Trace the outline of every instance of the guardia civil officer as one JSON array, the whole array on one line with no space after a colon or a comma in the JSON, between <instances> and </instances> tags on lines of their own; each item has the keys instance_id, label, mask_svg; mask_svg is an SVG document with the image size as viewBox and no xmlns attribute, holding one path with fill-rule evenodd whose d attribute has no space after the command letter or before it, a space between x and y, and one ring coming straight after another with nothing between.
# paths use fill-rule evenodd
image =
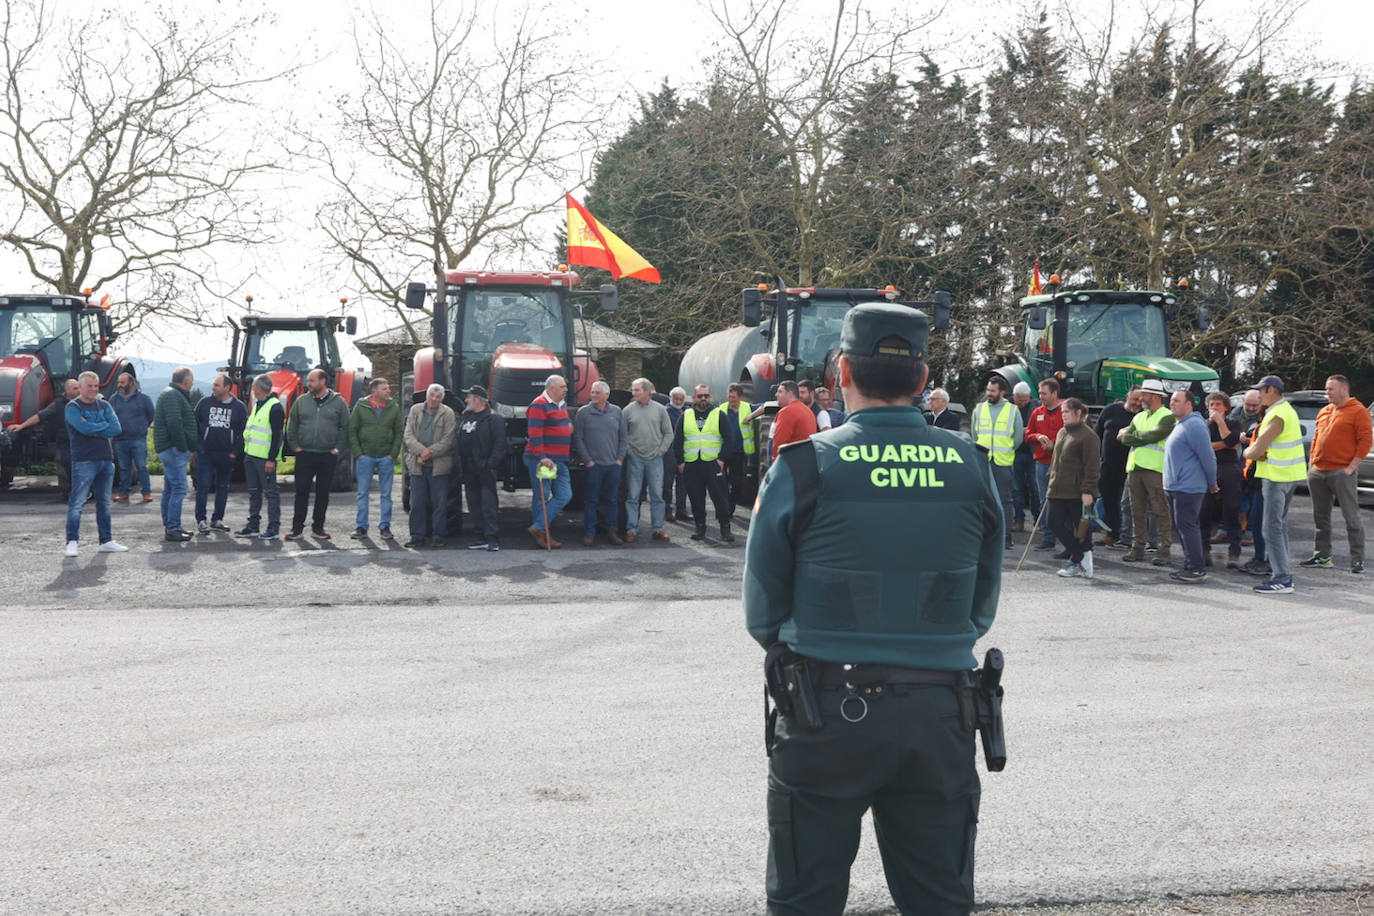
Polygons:
<instances>
[{"instance_id":1,"label":"guardia civil officer","mask_svg":"<svg viewBox=\"0 0 1374 916\"><path fill-rule=\"evenodd\" d=\"M771 752L767 807L770 837L767 876L769 914L840 914L844 908L863 815L871 807L890 892L902 913L968 913L973 905L973 846L980 796L974 737L964 700L975 640L987 632L995 616L1003 552L1003 514L987 461L963 435L930 427L911 400L926 382L927 317L909 307L886 303L857 305L845 316L837 374L849 412L845 425L781 450L764 481L749 530L743 601L748 631L773 657L784 656L793 682L814 687L814 716L800 702L778 719Z\"/></svg>"}]
</instances>

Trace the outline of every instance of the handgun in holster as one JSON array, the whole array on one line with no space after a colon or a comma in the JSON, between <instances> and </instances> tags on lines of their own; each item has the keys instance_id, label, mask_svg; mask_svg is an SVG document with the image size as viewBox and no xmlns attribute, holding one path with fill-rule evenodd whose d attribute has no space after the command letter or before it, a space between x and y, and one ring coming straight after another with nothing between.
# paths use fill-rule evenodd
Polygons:
<instances>
[{"instance_id":1,"label":"handgun in holster","mask_svg":"<svg viewBox=\"0 0 1374 916\"><path fill-rule=\"evenodd\" d=\"M793 652L786 644L778 642L768 648L765 660L765 745L767 753L771 756L778 713L795 721L808 730L819 730L823 724L816 691L807 659ZM771 697L773 709L768 708Z\"/></svg>"},{"instance_id":2,"label":"handgun in holster","mask_svg":"<svg viewBox=\"0 0 1374 916\"><path fill-rule=\"evenodd\" d=\"M1004 665L1003 655L999 649L993 648L986 652L982 668L974 673L970 686L975 725L980 735L986 767L991 772L999 772L1005 768L1007 758L1002 711L1004 690L1000 683Z\"/></svg>"}]
</instances>

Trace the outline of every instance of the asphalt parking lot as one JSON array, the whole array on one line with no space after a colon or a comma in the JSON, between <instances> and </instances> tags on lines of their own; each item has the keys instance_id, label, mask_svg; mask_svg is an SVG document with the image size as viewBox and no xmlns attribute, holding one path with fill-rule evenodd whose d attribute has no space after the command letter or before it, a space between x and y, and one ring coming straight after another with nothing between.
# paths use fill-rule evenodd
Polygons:
<instances>
[{"instance_id":1,"label":"asphalt parking lot","mask_svg":"<svg viewBox=\"0 0 1374 916\"><path fill-rule=\"evenodd\" d=\"M765 841L758 649L744 632L738 600L743 545L689 542L690 525L669 524L673 543L583 548L575 520L555 532L568 546L547 554L527 538L527 493L503 503L503 552L465 551L461 535L445 550L407 551L393 542L351 541L352 494L335 494L331 541L264 544L213 534L182 545L161 541L156 504L115 507L115 534L131 552L106 556L87 549L75 560L61 556L63 505L41 484L0 494L0 535L6 571L0 626L0 912L761 913ZM1127 567L1104 551L1095 581L1059 580L1046 556L1033 551L1022 573L1008 560L999 617L986 642L1007 652L1008 771L985 775L978 853L978 898L998 913L1354 913L1371 908L1361 889L1374 885L1374 729L1374 580L1342 570L1298 571L1295 595L1256 597L1252 578L1221 569L1198 586L1172 584L1160 569ZM868 828L850 893L852 913L890 911ZM1293 512L1295 558L1310 546L1310 507L1300 496ZM240 521L243 497L233 495L229 520Z\"/></svg>"}]
</instances>

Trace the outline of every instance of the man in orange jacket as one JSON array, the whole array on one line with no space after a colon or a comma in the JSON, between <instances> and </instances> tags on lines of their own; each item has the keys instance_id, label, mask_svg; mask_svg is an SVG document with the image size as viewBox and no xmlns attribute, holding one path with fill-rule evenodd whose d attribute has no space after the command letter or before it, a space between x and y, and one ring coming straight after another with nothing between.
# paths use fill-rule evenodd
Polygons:
<instances>
[{"instance_id":1,"label":"man in orange jacket","mask_svg":"<svg viewBox=\"0 0 1374 916\"><path fill-rule=\"evenodd\" d=\"M1356 475L1359 467L1374 442L1374 423L1368 410L1350 394L1349 380L1341 374L1327 378L1325 389L1329 404L1321 409L1316 419L1307 479L1312 500L1315 532L1314 554L1299 564L1304 568L1333 568L1332 547L1332 500L1338 498L1346 526L1353 573L1362 573L1364 568L1364 533L1359 506Z\"/></svg>"}]
</instances>

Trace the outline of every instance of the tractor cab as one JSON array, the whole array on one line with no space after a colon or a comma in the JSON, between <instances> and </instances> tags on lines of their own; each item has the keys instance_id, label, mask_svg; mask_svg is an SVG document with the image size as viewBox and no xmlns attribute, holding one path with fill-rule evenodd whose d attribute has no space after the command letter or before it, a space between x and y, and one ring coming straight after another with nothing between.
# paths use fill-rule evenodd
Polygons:
<instances>
[{"instance_id":1,"label":"tractor cab","mask_svg":"<svg viewBox=\"0 0 1374 916\"><path fill-rule=\"evenodd\" d=\"M229 319L233 330L230 365L224 369L234 381L236 394L246 400L249 387L256 376L267 373L273 380L273 389L288 411L295 397L305 390L305 378L312 369L321 368L329 375L330 385L352 403L361 392L354 392L353 371L341 369L342 361L336 335L341 331L351 334L356 333L356 318L336 316L278 316L249 313L240 318L241 324Z\"/></svg>"},{"instance_id":2,"label":"tractor cab","mask_svg":"<svg viewBox=\"0 0 1374 916\"><path fill-rule=\"evenodd\" d=\"M751 398L762 391L773 392L778 381L811 378L828 387L835 387L834 356L838 351L845 314L856 305L875 302L893 302L932 311L933 327L944 330L950 319L951 298L947 292L937 292L933 302L901 302L899 291L890 285L884 289L818 288L784 288L780 283L777 289L770 291L764 285L743 291L743 326L755 329L771 353L757 353L751 358L750 375Z\"/></svg>"},{"instance_id":3,"label":"tractor cab","mask_svg":"<svg viewBox=\"0 0 1374 916\"><path fill-rule=\"evenodd\" d=\"M1023 322L1020 352L999 354L1016 362L993 371L1012 384L1024 380L1034 389L1042 379L1053 378L1059 382L1062 397L1077 396L1091 407L1100 407L1119 399L1146 378L1161 378L1168 390L1189 389L1198 400L1220 387L1217 372L1195 363L1172 357L1167 322L1178 301L1173 293L1154 291L1077 290L1030 296L1020 300ZM1206 327L1206 310L1198 310L1198 326Z\"/></svg>"},{"instance_id":4,"label":"tractor cab","mask_svg":"<svg viewBox=\"0 0 1374 916\"><path fill-rule=\"evenodd\" d=\"M97 373L103 396L113 396L120 372L135 373L129 360L108 354L109 345L118 337L109 312L110 296L105 296L97 306L81 296L59 295L0 295L0 427L21 423L60 397L64 381L88 370ZM27 430L13 442L0 442L0 482L8 482L14 466L30 464L55 455L55 435L41 425Z\"/></svg>"}]
</instances>

